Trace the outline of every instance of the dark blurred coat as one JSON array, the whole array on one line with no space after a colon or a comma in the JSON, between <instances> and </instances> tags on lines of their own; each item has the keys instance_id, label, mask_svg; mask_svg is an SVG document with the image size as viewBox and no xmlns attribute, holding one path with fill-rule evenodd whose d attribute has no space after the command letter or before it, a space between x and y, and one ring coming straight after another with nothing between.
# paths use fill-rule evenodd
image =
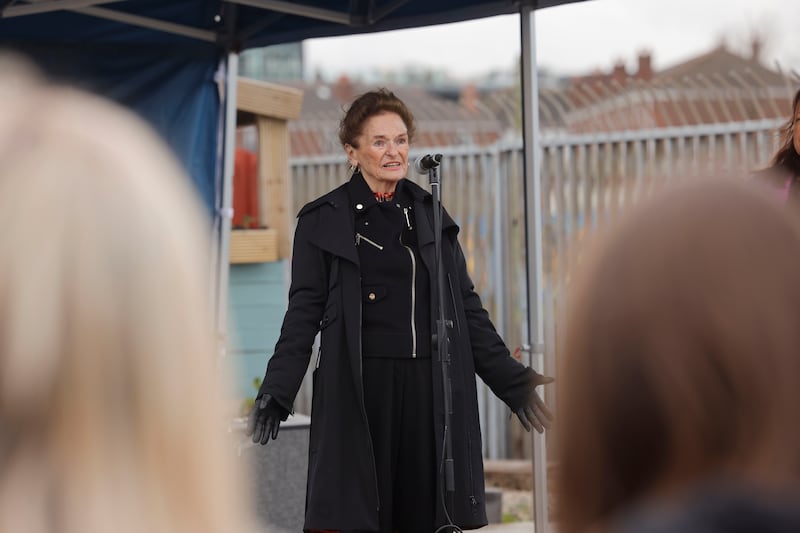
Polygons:
<instances>
[{"instance_id":1,"label":"dark blurred coat","mask_svg":"<svg viewBox=\"0 0 800 533\"><path fill-rule=\"evenodd\" d=\"M355 243L354 217L359 208L350 198L348 182L301 209L294 240L289 304L279 339L259 394L269 393L284 407L290 410L309 363L315 334L321 329L321 346L313 376L312 422L310 440L305 529L378 530L378 495L373 451L365 409L361 369L361 322L362 302L359 259ZM514 410L523 404L531 393L535 372L514 359L493 326L468 275L465 258L457 239L458 227L445 212L443 219L442 260L445 270L446 316L452 320L451 363L453 410L451 425L455 471L455 494L449 512L454 522L463 528L476 528L486 524L483 461L475 373L483 379L497 396ZM415 221L423 263L433 273L434 257L432 195L410 181L403 182L414 199ZM442 368L435 355L432 364L437 465L441 461L443 432ZM445 522L440 502L437 509L437 525ZM436 280L431 277L431 294L437 294Z\"/></svg>"},{"instance_id":2,"label":"dark blurred coat","mask_svg":"<svg viewBox=\"0 0 800 533\"><path fill-rule=\"evenodd\" d=\"M608 530L611 533L800 533L800 499L796 496L768 494L759 490L726 483L709 485L693 489L681 497L642 505L630 511Z\"/></svg>"}]
</instances>

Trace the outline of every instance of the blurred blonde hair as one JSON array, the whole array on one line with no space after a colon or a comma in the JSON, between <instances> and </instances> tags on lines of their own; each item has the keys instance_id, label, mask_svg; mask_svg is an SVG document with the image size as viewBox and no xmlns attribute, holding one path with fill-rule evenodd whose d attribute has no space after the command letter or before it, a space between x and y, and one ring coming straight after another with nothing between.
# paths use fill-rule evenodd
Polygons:
<instances>
[{"instance_id":1,"label":"blurred blonde hair","mask_svg":"<svg viewBox=\"0 0 800 533\"><path fill-rule=\"evenodd\" d=\"M739 181L712 179L667 190L639 207L596 244L573 289L561 358L559 402L557 505L561 532L598 531L615 515L641 499L682 490L718 476L773 490L800 487L800 429L797 424L800 387L800 232L795 221L769 192Z\"/></svg>"},{"instance_id":2,"label":"blurred blonde hair","mask_svg":"<svg viewBox=\"0 0 800 533\"><path fill-rule=\"evenodd\" d=\"M0 532L59 533L225 532L245 530L247 508L233 448L226 441L223 407L227 399L216 358L210 313L207 244L210 226L184 172L145 122L110 102L72 90L44 85L16 61L0 58L0 329Z\"/></svg>"}]
</instances>

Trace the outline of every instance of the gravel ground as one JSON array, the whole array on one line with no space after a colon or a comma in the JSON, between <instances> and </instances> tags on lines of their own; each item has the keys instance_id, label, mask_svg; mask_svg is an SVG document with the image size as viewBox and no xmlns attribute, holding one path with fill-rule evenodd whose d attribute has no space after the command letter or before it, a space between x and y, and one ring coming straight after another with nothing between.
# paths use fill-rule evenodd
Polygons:
<instances>
[{"instance_id":1,"label":"gravel ground","mask_svg":"<svg viewBox=\"0 0 800 533\"><path fill-rule=\"evenodd\" d=\"M502 495L502 512L503 522L528 522L533 520L532 507L533 509L532 492L528 491L510 490L504 489Z\"/></svg>"}]
</instances>

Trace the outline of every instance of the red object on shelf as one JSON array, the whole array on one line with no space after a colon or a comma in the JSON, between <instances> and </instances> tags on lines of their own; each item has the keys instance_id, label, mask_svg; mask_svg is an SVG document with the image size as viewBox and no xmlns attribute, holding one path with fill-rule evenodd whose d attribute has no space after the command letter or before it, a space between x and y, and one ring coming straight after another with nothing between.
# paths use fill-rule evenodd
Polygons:
<instances>
[{"instance_id":1,"label":"red object on shelf","mask_svg":"<svg viewBox=\"0 0 800 533\"><path fill-rule=\"evenodd\" d=\"M235 152L233 187L233 205L234 213L232 223L234 228L259 228L259 220L257 154L241 148L237 148Z\"/></svg>"}]
</instances>

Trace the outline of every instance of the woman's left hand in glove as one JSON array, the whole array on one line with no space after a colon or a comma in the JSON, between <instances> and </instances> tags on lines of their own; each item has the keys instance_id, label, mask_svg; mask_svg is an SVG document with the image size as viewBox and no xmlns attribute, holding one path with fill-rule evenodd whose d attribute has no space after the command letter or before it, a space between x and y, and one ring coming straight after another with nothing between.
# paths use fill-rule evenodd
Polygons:
<instances>
[{"instance_id":1,"label":"woman's left hand in glove","mask_svg":"<svg viewBox=\"0 0 800 533\"><path fill-rule=\"evenodd\" d=\"M543 433L545 429L549 429L553 418L552 414L536 391L536 386L552 383L555 379L537 374L527 401L514 412L516 414L526 431L530 432L532 427L539 433Z\"/></svg>"}]
</instances>

